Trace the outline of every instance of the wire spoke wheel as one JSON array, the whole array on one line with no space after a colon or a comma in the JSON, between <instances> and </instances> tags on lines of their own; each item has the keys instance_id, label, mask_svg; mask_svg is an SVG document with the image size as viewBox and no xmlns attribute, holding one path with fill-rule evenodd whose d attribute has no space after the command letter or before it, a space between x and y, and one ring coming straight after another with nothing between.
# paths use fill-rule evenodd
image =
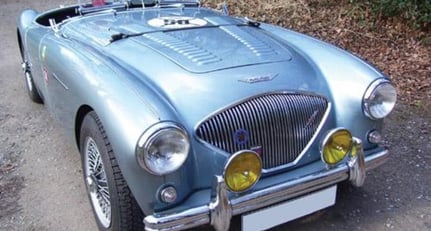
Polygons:
<instances>
[{"instance_id":1,"label":"wire spoke wheel","mask_svg":"<svg viewBox=\"0 0 431 231\"><path fill-rule=\"evenodd\" d=\"M97 225L100 231L137 230L145 230L143 222L144 215L127 184L123 176L119 166L107 135L99 118L94 111L90 111L83 119L80 132L80 150L82 161L83 176L87 186L87 192Z\"/></svg>"},{"instance_id":2,"label":"wire spoke wheel","mask_svg":"<svg viewBox=\"0 0 431 231\"><path fill-rule=\"evenodd\" d=\"M111 207L110 196L106 174L99 150L95 141L91 137L87 137L85 144L84 155L84 172L86 176L86 181L90 196L91 202L95 211L97 217L102 225L106 228L110 227L111 221Z\"/></svg>"}]
</instances>

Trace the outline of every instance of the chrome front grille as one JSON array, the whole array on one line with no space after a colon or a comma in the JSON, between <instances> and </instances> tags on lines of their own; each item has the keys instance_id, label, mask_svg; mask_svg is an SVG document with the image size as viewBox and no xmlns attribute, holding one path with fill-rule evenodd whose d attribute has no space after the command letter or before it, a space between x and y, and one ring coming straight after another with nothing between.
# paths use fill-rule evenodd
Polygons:
<instances>
[{"instance_id":1,"label":"chrome front grille","mask_svg":"<svg viewBox=\"0 0 431 231\"><path fill-rule=\"evenodd\" d=\"M198 137L204 141L220 149L232 154L240 150L249 149L255 150L261 155L264 169L269 169L290 163L298 157L310 141L317 130L323 118L328 107L328 102L324 97L299 94L278 93L274 93L253 98L229 108L211 117L198 126L196 133Z\"/></svg>"}]
</instances>

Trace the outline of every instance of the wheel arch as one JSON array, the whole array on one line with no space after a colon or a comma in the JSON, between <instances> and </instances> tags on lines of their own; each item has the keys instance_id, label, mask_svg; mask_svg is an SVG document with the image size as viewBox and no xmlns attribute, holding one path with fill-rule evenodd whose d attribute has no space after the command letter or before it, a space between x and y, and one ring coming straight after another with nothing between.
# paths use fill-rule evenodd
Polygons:
<instances>
[{"instance_id":1,"label":"wheel arch","mask_svg":"<svg viewBox=\"0 0 431 231\"><path fill-rule=\"evenodd\" d=\"M21 34L19 30L19 28L16 29L17 33L17 40L18 44L21 57L24 62L24 55L23 44Z\"/></svg>"},{"instance_id":2,"label":"wheel arch","mask_svg":"<svg viewBox=\"0 0 431 231\"><path fill-rule=\"evenodd\" d=\"M75 121L75 141L79 151L80 149L80 135L82 123L85 117L89 112L94 111L94 110L91 106L87 105L82 105L78 110L76 114Z\"/></svg>"},{"instance_id":3,"label":"wheel arch","mask_svg":"<svg viewBox=\"0 0 431 231\"><path fill-rule=\"evenodd\" d=\"M25 56L24 51L25 46L24 42L26 42L22 39L24 39L26 30L31 26L38 14L38 12L32 9L27 9L22 12L19 17L17 23L17 36L20 53L24 61Z\"/></svg>"}]
</instances>

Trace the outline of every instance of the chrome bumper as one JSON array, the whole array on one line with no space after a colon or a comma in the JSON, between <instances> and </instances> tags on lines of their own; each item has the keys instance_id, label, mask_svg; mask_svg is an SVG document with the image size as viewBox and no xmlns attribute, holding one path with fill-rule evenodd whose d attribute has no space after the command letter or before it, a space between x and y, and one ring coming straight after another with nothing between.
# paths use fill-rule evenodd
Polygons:
<instances>
[{"instance_id":1,"label":"chrome bumper","mask_svg":"<svg viewBox=\"0 0 431 231\"><path fill-rule=\"evenodd\" d=\"M178 213L160 216L150 215L145 217L144 222L147 231L153 231L182 230L206 224L211 224L215 230L220 231L229 230L230 222L232 216L255 210L297 197L298 196L330 186L342 181L348 180L354 185L359 187L363 185L367 171L376 167L382 164L387 160L389 153L387 149L378 152L366 157L364 155L362 144L359 139L354 139L354 144L356 148L356 155L349 157L349 161L345 164L341 164L332 168L304 176L300 178L267 188L236 198L229 200L228 193L224 180L221 176L216 176L217 183L216 192L216 196L211 203Z\"/></svg>"}]
</instances>

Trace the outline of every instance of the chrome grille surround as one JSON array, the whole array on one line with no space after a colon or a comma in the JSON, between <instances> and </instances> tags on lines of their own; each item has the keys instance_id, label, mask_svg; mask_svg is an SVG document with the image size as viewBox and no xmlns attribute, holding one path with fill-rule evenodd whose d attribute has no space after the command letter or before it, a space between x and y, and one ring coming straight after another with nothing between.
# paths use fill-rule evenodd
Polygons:
<instances>
[{"instance_id":1,"label":"chrome grille surround","mask_svg":"<svg viewBox=\"0 0 431 231\"><path fill-rule=\"evenodd\" d=\"M325 120L330 107L329 102L322 96L299 93L294 93L282 92L280 93L273 93L252 97L225 109L211 116L198 125L196 132L197 137L204 142L224 151L233 154L241 150L250 149L261 153L263 168L267 171L274 170L286 165L294 163L308 147L308 146L314 139L320 127Z\"/></svg>"}]
</instances>

